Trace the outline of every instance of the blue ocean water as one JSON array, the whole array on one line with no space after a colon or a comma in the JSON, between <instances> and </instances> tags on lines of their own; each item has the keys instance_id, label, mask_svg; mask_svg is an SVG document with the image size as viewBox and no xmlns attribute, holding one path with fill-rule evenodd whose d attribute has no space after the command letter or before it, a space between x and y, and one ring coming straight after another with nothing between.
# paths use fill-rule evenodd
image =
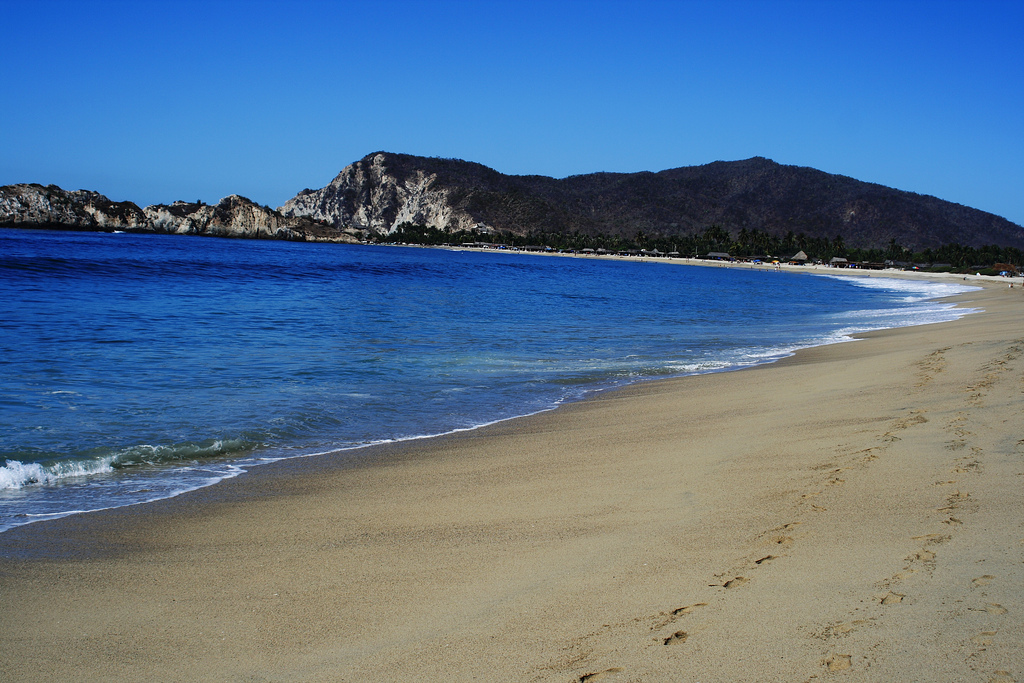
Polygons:
<instances>
[{"instance_id":1,"label":"blue ocean water","mask_svg":"<svg viewBox=\"0 0 1024 683\"><path fill-rule=\"evenodd\" d=\"M964 312L931 300L970 289L964 286L878 278L866 279L521 254L123 234L0 230L0 531L39 519L163 498L222 480L267 461L443 433L544 410L602 389L654 378L743 367L784 357L799 348L844 340L854 332L954 319Z\"/></svg>"}]
</instances>

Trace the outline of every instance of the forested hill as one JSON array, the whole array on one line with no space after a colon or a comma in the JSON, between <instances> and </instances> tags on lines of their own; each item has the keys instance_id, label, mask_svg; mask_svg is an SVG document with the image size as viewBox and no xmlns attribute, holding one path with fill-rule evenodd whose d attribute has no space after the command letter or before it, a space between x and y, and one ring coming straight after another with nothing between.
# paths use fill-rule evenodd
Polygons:
<instances>
[{"instance_id":1,"label":"forested hill","mask_svg":"<svg viewBox=\"0 0 1024 683\"><path fill-rule=\"evenodd\" d=\"M572 234L659 238L697 234L716 226L735 236L746 229L780 237L791 233L813 239L843 239L850 247L883 248L895 242L915 250L956 243L966 246L998 245L1024 248L1024 228L996 215L929 196L902 191L804 167L782 165L761 157L653 172L588 174L559 179L542 176L510 176L473 162L378 152L346 167L329 185L319 190L305 190L280 208L284 215L307 216L334 224L337 228L366 231L368 236L389 234L405 223L452 232L471 229L519 234Z\"/></svg>"}]
</instances>

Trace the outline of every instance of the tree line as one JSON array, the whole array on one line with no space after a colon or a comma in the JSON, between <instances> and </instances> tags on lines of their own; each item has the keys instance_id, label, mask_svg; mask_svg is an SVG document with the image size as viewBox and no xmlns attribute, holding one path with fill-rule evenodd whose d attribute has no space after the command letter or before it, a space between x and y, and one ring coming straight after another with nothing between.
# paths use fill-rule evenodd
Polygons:
<instances>
[{"instance_id":1,"label":"tree line","mask_svg":"<svg viewBox=\"0 0 1024 683\"><path fill-rule=\"evenodd\" d=\"M485 242L517 247L538 246L567 251L581 251L585 249L604 249L611 252L642 250L657 250L664 253L676 252L683 257L704 256L711 252L725 252L734 257L770 257L787 259L802 251L812 260L828 261L837 256L853 262L881 263L887 261L935 266L952 270L970 269L976 266L989 267L999 262L1020 267L1024 262L1021 250L1015 247L986 246L978 247L951 244L915 251L900 244L894 239L884 248L864 248L847 246L841 234L830 238L810 237L790 231L782 236L772 235L764 231L743 229L734 235L718 224L709 226L702 233L671 235L649 235L640 230L631 238L618 235L534 231L522 235L504 231L488 232L475 229L449 232L433 227L403 222L390 234L377 236L376 242L434 245Z\"/></svg>"}]
</instances>

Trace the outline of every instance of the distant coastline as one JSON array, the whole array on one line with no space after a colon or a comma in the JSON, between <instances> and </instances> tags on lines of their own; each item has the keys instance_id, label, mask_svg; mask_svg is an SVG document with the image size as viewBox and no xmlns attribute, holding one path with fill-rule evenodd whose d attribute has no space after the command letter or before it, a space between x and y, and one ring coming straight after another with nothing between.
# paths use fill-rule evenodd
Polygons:
<instances>
[{"instance_id":1,"label":"distant coastline","mask_svg":"<svg viewBox=\"0 0 1024 683\"><path fill-rule=\"evenodd\" d=\"M213 205L184 201L140 207L129 201L116 202L92 190L67 191L53 185L23 184L0 187L0 226L199 235L240 238L363 243L401 242L422 244L500 242L519 247L537 245L563 251L605 250L692 254L729 253L735 256L789 260L802 253L807 260L922 263L959 269L1010 264L1019 270L1024 264L1024 228L994 214L938 199L803 167L786 166L761 157L642 173L595 173L560 179L538 176L510 176L473 162L376 152L347 166L321 189L304 189L276 210L233 194Z\"/></svg>"},{"instance_id":2,"label":"distant coastline","mask_svg":"<svg viewBox=\"0 0 1024 683\"><path fill-rule=\"evenodd\" d=\"M1024 280L1024 274L1019 273L1011 277L994 274L935 272L893 267L878 269L864 269L857 267L834 267L823 264L812 264L798 265L782 262L759 262L683 257L669 258L637 255L601 254L586 254L552 251L530 251L510 249L502 251L510 254L583 259L588 260L618 260L658 264L668 264L764 271L780 271L805 274L852 277L884 277L954 282L1001 282L1018 286L1017 281ZM439 249L455 251L487 252L495 250L480 247L458 246L412 245L397 245L400 246Z\"/></svg>"}]
</instances>

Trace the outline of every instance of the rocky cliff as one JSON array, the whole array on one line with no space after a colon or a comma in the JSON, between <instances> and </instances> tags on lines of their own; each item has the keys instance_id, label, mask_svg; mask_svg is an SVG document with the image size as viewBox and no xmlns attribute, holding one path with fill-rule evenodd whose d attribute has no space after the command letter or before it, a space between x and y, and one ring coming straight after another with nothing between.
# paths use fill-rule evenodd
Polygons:
<instances>
[{"instance_id":1,"label":"rocky cliff","mask_svg":"<svg viewBox=\"0 0 1024 683\"><path fill-rule=\"evenodd\" d=\"M215 205L179 202L168 205L152 205L141 209L132 202L114 202L99 193L84 190L66 191L54 185L21 184L0 187L0 226L27 227L104 231L144 232L246 238L352 242L359 241L352 234L308 217L300 216L286 216L237 195L228 196Z\"/></svg>"},{"instance_id":2,"label":"rocky cliff","mask_svg":"<svg viewBox=\"0 0 1024 683\"><path fill-rule=\"evenodd\" d=\"M319 190L305 189L278 210L285 216L308 216L337 226L386 235L403 222L429 226L448 231L476 228L478 223L464 208L459 206L446 180L428 168L399 168L394 162L398 156L378 152L348 166L327 186Z\"/></svg>"},{"instance_id":3,"label":"rocky cliff","mask_svg":"<svg viewBox=\"0 0 1024 683\"><path fill-rule=\"evenodd\" d=\"M841 234L848 246L885 248L892 240L917 250L952 243L978 247L991 244L1024 248L1024 229L1000 217L954 203L802 167L786 166L761 158L633 174L599 173L557 179L541 176L508 176L474 162L377 152L344 168L330 184L319 190L305 189L279 209L284 216L316 218L340 228L386 235L405 222L452 231L471 228L525 233L571 233L661 237L699 233L715 224L736 236L742 230L758 230L780 237L790 233L832 239Z\"/></svg>"}]
</instances>

